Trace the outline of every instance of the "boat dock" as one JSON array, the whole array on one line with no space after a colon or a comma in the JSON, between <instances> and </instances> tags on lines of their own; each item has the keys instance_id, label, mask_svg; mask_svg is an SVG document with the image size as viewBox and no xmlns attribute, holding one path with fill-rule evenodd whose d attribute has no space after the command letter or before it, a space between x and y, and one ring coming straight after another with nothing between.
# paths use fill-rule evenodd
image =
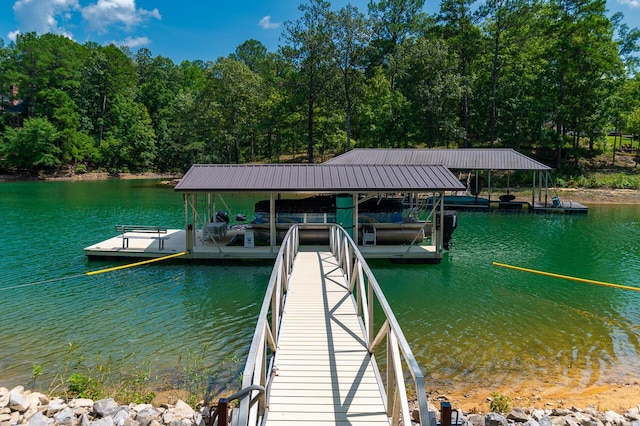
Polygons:
<instances>
[{"instance_id":1,"label":"boat dock","mask_svg":"<svg viewBox=\"0 0 640 426\"><path fill-rule=\"evenodd\" d=\"M398 323L374 277L354 242L342 228L336 225L327 225L331 233L331 244L323 249L300 248L298 226L293 225L279 251L258 319L244 371L241 390L228 398L219 400L216 413L218 424L226 424L230 414L234 425L384 425L415 424L435 426L435 413L428 410L424 378ZM412 414L409 409L407 389L414 389L418 409ZM383 316L374 322L374 314Z\"/></svg>"},{"instance_id":2,"label":"boat dock","mask_svg":"<svg viewBox=\"0 0 640 426\"><path fill-rule=\"evenodd\" d=\"M301 244L313 246L329 246L328 223L337 223L347 230L365 257L395 259L426 263L440 263L457 223L456 218L445 214L442 202L421 211L411 210L412 216L403 216L403 204L386 196L401 193L428 194L441 198L445 191L460 190L465 188L450 171L441 166L396 166L271 164L267 165L193 165L174 190L183 194L184 214L184 229L172 229L154 226L116 225L115 230L118 235L84 248L88 258L155 258L180 252L187 252L181 259L189 260L254 259L274 259L278 253L283 236L294 223L300 224ZM229 224L230 211L222 196L227 193L260 195L264 197L251 224ZM295 205L298 210L291 214L281 212L282 204ZM307 212L313 207L323 212ZM321 205L313 206L318 199L323 200Z\"/></svg>"},{"instance_id":3,"label":"boat dock","mask_svg":"<svg viewBox=\"0 0 640 426\"><path fill-rule=\"evenodd\" d=\"M90 259L124 259L128 258L137 259L158 258L185 251L187 231L179 229L168 229L162 250L158 240L151 237L145 233L131 233L127 247L123 247L122 235L118 235L84 248L85 255ZM202 238L202 231L197 231L196 238L199 244L195 244L191 252L180 258L184 260L270 260L276 258L280 246L259 246L247 247L243 245L235 246L218 245L213 241ZM435 258L437 252L435 246L431 245L362 245L359 250L367 258L403 259L408 257L412 259L421 259L426 263ZM310 246L319 249L328 247L328 240L327 244ZM252 230L248 226L245 230Z\"/></svg>"}]
</instances>

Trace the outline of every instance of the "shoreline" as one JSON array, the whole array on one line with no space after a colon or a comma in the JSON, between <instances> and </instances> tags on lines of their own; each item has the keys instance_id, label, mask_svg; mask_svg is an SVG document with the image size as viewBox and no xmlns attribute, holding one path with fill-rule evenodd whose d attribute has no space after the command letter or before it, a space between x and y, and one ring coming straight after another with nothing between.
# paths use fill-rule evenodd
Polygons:
<instances>
[{"instance_id":1,"label":"shoreline","mask_svg":"<svg viewBox=\"0 0 640 426\"><path fill-rule=\"evenodd\" d=\"M558 188L550 191L549 197L557 195L562 199L574 200L586 205L593 204L640 204L640 190L630 189L596 188ZM183 176L178 173L158 173L154 172L134 173L120 173L116 177L106 172L91 172L82 174L68 175L26 176L0 175L0 182L51 181L85 181L114 180L151 179L178 180ZM514 195L521 201L531 201L531 188L511 188L510 193ZM496 197L503 189L495 188L492 195Z\"/></svg>"},{"instance_id":2,"label":"shoreline","mask_svg":"<svg viewBox=\"0 0 640 426\"><path fill-rule=\"evenodd\" d=\"M612 410L621 413L640 405L640 379L629 383L596 384L573 388L550 383L532 383L510 386L505 386L493 389L489 386L481 389L477 388L466 391L452 388L449 392L445 389L428 390L429 399L433 401L446 400L450 402L453 409L460 409L468 413L480 412L485 413L490 412L489 405L493 394L503 395L510 399L512 407L543 409L560 409L573 408L586 409L590 407L602 411Z\"/></svg>"}]
</instances>

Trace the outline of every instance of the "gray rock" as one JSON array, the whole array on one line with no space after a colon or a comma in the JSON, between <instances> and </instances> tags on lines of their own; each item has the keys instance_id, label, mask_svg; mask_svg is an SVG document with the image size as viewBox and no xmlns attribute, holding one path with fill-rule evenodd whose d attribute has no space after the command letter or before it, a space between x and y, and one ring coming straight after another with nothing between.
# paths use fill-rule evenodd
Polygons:
<instances>
[{"instance_id":1,"label":"gray rock","mask_svg":"<svg viewBox=\"0 0 640 426\"><path fill-rule=\"evenodd\" d=\"M630 426L640 426L640 420L636 420L636 421L631 422Z\"/></svg>"},{"instance_id":2,"label":"gray rock","mask_svg":"<svg viewBox=\"0 0 640 426\"><path fill-rule=\"evenodd\" d=\"M70 407L66 404L64 400L60 398L55 398L49 402L46 412L46 415L50 417L54 416L57 413L63 410L64 409Z\"/></svg>"},{"instance_id":3,"label":"gray rock","mask_svg":"<svg viewBox=\"0 0 640 426\"><path fill-rule=\"evenodd\" d=\"M485 416L478 414L472 414L467 417L468 422L473 426L484 426L485 422Z\"/></svg>"},{"instance_id":4,"label":"gray rock","mask_svg":"<svg viewBox=\"0 0 640 426\"><path fill-rule=\"evenodd\" d=\"M575 417L573 416L564 416L565 425L568 426L579 426L579 424Z\"/></svg>"},{"instance_id":5,"label":"gray rock","mask_svg":"<svg viewBox=\"0 0 640 426\"><path fill-rule=\"evenodd\" d=\"M545 415L539 419L538 420L540 426L553 426L553 424L550 417L547 415Z\"/></svg>"},{"instance_id":6,"label":"gray rock","mask_svg":"<svg viewBox=\"0 0 640 426\"><path fill-rule=\"evenodd\" d=\"M24 412L30 407L31 403L29 399L22 393L16 392L12 390L9 395L9 401L8 405L12 410L20 412Z\"/></svg>"},{"instance_id":7,"label":"gray rock","mask_svg":"<svg viewBox=\"0 0 640 426\"><path fill-rule=\"evenodd\" d=\"M567 416L572 414L573 413L571 410L563 408L553 408L552 413L553 416Z\"/></svg>"},{"instance_id":8,"label":"gray rock","mask_svg":"<svg viewBox=\"0 0 640 426\"><path fill-rule=\"evenodd\" d=\"M52 424L54 420L47 417L42 413L41 412L37 412L29 419L28 424L30 426L48 426Z\"/></svg>"},{"instance_id":9,"label":"gray rock","mask_svg":"<svg viewBox=\"0 0 640 426\"><path fill-rule=\"evenodd\" d=\"M134 418L139 422L140 426L149 426L152 421L158 419L161 413L156 409L152 407L141 410Z\"/></svg>"},{"instance_id":10,"label":"gray rock","mask_svg":"<svg viewBox=\"0 0 640 426\"><path fill-rule=\"evenodd\" d=\"M522 425L523 426L540 426L540 423L534 419L529 419L527 422Z\"/></svg>"},{"instance_id":11,"label":"gray rock","mask_svg":"<svg viewBox=\"0 0 640 426\"><path fill-rule=\"evenodd\" d=\"M8 407L9 401L9 394L8 393L0 395L0 409Z\"/></svg>"},{"instance_id":12,"label":"gray rock","mask_svg":"<svg viewBox=\"0 0 640 426\"><path fill-rule=\"evenodd\" d=\"M81 408L79 407L92 408L93 410L94 402L92 399L85 398L78 398L74 399L69 402L69 406L72 408Z\"/></svg>"},{"instance_id":13,"label":"gray rock","mask_svg":"<svg viewBox=\"0 0 640 426\"><path fill-rule=\"evenodd\" d=\"M87 414L82 414L80 417L80 426L89 426L90 424L89 418L88 418Z\"/></svg>"},{"instance_id":14,"label":"gray rock","mask_svg":"<svg viewBox=\"0 0 640 426\"><path fill-rule=\"evenodd\" d=\"M507 415L507 419L512 420L519 423L524 423L531 419L530 418L525 412L523 409L519 408L515 408Z\"/></svg>"},{"instance_id":15,"label":"gray rock","mask_svg":"<svg viewBox=\"0 0 640 426\"><path fill-rule=\"evenodd\" d=\"M203 415L200 413L196 413L194 416L193 421L196 426L206 426L206 424L204 421Z\"/></svg>"},{"instance_id":16,"label":"gray rock","mask_svg":"<svg viewBox=\"0 0 640 426\"><path fill-rule=\"evenodd\" d=\"M103 399L98 401L95 401L93 405L93 409L98 415L102 417L106 417L113 414L118 410L119 406L112 397L107 399Z\"/></svg>"},{"instance_id":17,"label":"gray rock","mask_svg":"<svg viewBox=\"0 0 640 426\"><path fill-rule=\"evenodd\" d=\"M71 408L67 407L62 410L56 413L53 417L58 425L62 425L69 426L73 425L75 417L73 412Z\"/></svg>"},{"instance_id":18,"label":"gray rock","mask_svg":"<svg viewBox=\"0 0 640 426\"><path fill-rule=\"evenodd\" d=\"M9 413L0 413L0 424L7 422L9 422L11 419L11 414Z\"/></svg>"},{"instance_id":19,"label":"gray rock","mask_svg":"<svg viewBox=\"0 0 640 426\"><path fill-rule=\"evenodd\" d=\"M507 419L502 415L498 413L488 413L485 417L485 426L509 426L509 423Z\"/></svg>"},{"instance_id":20,"label":"gray rock","mask_svg":"<svg viewBox=\"0 0 640 426\"><path fill-rule=\"evenodd\" d=\"M133 419L129 417L126 420L125 418L124 426L138 426L140 425L138 421Z\"/></svg>"},{"instance_id":21,"label":"gray rock","mask_svg":"<svg viewBox=\"0 0 640 426\"><path fill-rule=\"evenodd\" d=\"M181 400L178 400L175 405L174 410L175 413L183 418L183 419L188 418L193 418L195 411L190 405L185 402Z\"/></svg>"},{"instance_id":22,"label":"gray rock","mask_svg":"<svg viewBox=\"0 0 640 426\"><path fill-rule=\"evenodd\" d=\"M114 426L114 424L113 420L110 416L106 416L108 417L105 417L89 423L89 426Z\"/></svg>"},{"instance_id":23,"label":"gray rock","mask_svg":"<svg viewBox=\"0 0 640 426\"><path fill-rule=\"evenodd\" d=\"M125 422L129 417L129 411L128 407L118 407L120 408L113 416L113 421L115 425L120 426L124 426Z\"/></svg>"},{"instance_id":24,"label":"gray rock","mask_svg":"<svg viewBox=\"0 0 640 426\"><path fill-rule=\"evenodd\" d=\"M613 411L609 410L604 413L603 414L606 422L607 422L613 425L622 426L626 425L627 423L624 417L621 415Z\"/></svg>"},{"instance_id":25,"label":"gray rock","mask_svg":"<svg viewBox=\"0 0 640 426\"><path fill-rule=\"evenodd\" d=\"M149 426L161 426L161 425L158 420L155 419L153 420L149 423Z\"/></svg>"}]
</instances>

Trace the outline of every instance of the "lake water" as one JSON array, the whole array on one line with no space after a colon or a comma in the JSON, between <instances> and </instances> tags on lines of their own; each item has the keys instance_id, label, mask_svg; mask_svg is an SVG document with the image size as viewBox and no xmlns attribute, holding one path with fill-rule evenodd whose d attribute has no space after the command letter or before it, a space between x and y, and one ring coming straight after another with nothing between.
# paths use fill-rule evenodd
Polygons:
<instances>
[{"instance_id":1,"label":"lake water","mask_svg":"<svg viewBox=\"0 0 640 426\"><path fill-rule=\"evenodd\" d=\"M34 364L42 366L44 383L61 370L71 342L88 365L110 358L123 367L149 365L154 375L170 376L195 353L205 355L200 365L212 372L211 382L222 383L237 382L252 336L256 318L271 271L270 263L200 265L179 263L154 264L89 277L82 274L120 263L87 261L82 248L115 235L114 225L126 223L183 227L184 215L181 195L155 181L118 180L95 182L46 182L0 183L0 386L28 385ZM600 281L640 287L640 206L591 205L589 214L580 216L479 213L460 213L453 247L439 265L397 265L381 260L371 261L372 267L427 378L428 388L455 389L523 386L534 382L575 387L631 380L640 370L640 292L591 285L495 267L492 261ZM225 197L233 212L250 215L254 199Z\"/></svg>"}]
</instances>

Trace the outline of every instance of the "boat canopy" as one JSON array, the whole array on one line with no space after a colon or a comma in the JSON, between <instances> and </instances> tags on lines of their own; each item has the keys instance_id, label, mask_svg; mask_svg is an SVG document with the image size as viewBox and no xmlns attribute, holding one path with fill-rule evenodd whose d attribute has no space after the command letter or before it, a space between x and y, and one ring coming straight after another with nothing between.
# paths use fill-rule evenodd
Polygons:
<instances>
[{"instance_id":1,"label":"boat canopy","mask_svg":"<svg viewBox=\"0 0 640 426\"><path fill-rule=\"evenodd\" d=\"M356 192L361 193L384 192L435 192L465 190L464 186L449 169L441 165L416 165L338 164L332 165L320 164L213 165L211 164L193 165L176 186L174 190L185 193L204 192L244 192L291 193L314 192L331 193Z\"/></svg>"},{"instance_id":2,"label":"boat canopy","mask_svg":"<svg viewBox=\"0 0 640 426\"><path fill-rule=\"evenodd\" d=\"M551 168L521 153L509 148L471 148L449 149L385 149L365 148L351 150L324 163L325 164L367 164L371 165L394 164L421 165L442 165L451 170L516 170L547 171Z\"/></svg>"}]
</instances>

